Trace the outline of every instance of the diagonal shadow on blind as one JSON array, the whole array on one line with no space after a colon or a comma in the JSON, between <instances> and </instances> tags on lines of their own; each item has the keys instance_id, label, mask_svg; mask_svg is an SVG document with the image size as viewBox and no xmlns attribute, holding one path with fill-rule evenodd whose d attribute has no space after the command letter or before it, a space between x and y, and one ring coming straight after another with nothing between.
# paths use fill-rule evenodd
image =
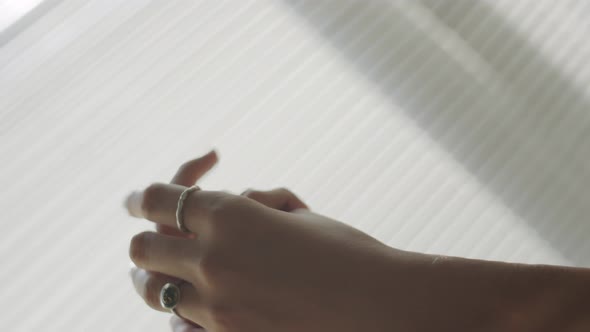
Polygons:
<instances>
[{"instance_id":1,"label":"diagonal shadow on blind","mask_svg":"<svg viewBox=\"0 0 590 332\"><path fill-rule=\"evenodd\" d=\"M427 30L421 30L416 23L391 4L382 1L362 2L323 2L283 0L347 59L393 103L400 105L415 122L443 147L508 208L524 220L566 258L577 265L590 266L589 248L586 240L590 235L590 205L586 202L590 194L590 165L586 157L590 152L590 110L588 98L502 17L485 2L462 1L442 6L425 0L424 8L438 23L454 30L468 49L494 73L495 82L481 81L439 45ZM462 25L452 20L470 14L472 24Z\"/></svg>"}]
</instances>

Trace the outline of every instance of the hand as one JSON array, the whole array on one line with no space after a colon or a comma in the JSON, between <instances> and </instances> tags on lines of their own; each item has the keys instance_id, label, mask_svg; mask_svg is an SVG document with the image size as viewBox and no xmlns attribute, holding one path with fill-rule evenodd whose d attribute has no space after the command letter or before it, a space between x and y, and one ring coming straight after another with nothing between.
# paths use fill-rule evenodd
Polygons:
<instances>
[{"instance_id":1,"label":"hand","mask_svg":"<svg viewBox=\"0 0 590 332\"><path fill-rule=\"evenodd\" d=\"M210 152L198 158L189 161L180 166L176 173L172 178L171 183L188 187L197 183L199 179L212 169L214 165L218 162L218 157L215 151ZM272 191L267 193L253 190L248 190L241 194L268 206L275 206L282 210L289 211L298 208L307 208L306 205L294 196L286 198L281 190ZM145 298L146 287L147 283L156 272L151 272L141 269L133 268L131 272L137 292ZM171 316L171 326L174 332L187 331L205 331L199 325L175 316ZM142 200L143 192L136 192L131 194L127 200L126 205L129 209L130 214L138 216L141 215L141 211L135 209ZM175 227L171 227L164 225L156 224L156 228L159 233L186 238L194 238L193 234L187 234L180 231ZM276 200L286 199L283 206L278 206L279 202ZM160 277L166 278L170 280L179 280L169 276L161 275Z\"/></svg>"},{"instance_id":2,"label":"hand","mask_svg":"<svg viewBox=\"0 0 590 332\"><path fill-rule=\"evenodd\" d=\"M212 331L357 331L363 329L384 330L382 303L375 301L391 291L382 287L390 284L391 249L369 236L344 224L307 211L303 203L287 190L280 189L269 192L247 192L243 197L212 191L198 191L190 194L184 207L185 224L198 237L182 239L152 232L141 233L133 238L130 248L130 256L139 268L151 271L133 280L146 290L143 295L147 303L159 310L159 292L164 283L180 279L188 281L181 286L182 298L177 310L181 316ZM145 190L141 204L130 209L161 225L175 227L175 213L177 200L184 188L178 185L156 184ZM405 257L400 250L398 258Z\"/></svg>"},{"instance_id":3,"label":"hand","mask_svg":"<svg viewBox=\"0 0 590 332\"><path fill-rule=\"evenodd\" d=\"M172 178L171 183L187 187L194 185L202 177L213 168L218 161L218 157L215 151L213 150L208 153L198 158L189 161L180 166L177 172ZM200 326L191 323L178 318L174 320L174 315L171 324L175 332L182 331L191 331L192 328L198 331L203 331ZM141 192L137 192L130 195L126 203L131 215L140 215L142 211L133 210L143 198ZM157 224L156 228L159 233L186 238L191 238L191 234L187 234L180 231L175 227L171 227L163 225ZM131 273L135 280L147 280L152 273L140 269L132 269ZM135 282L136 289L140 295L145 296L145 284L141 282Z\"/></svg>"},{"instance_id":4,"label":"hand","mask_svg":"<svg viewBox=\"0 0 590 332\"><path fill-rule=\"evenodd\" d=\"M159 291L166 282L188 281L181 286L182 297L177 309L186 320L175 318L171 321L174 331L203 331L196 323L216 332L233 331L433 331L483 330L488 331L537 331L548 326L562 326L564 331L586 331L590 324L586 314L590 304L587 287L590 270L564 267L515 264L419 254L389 248L365 234L343 224L308 211L303 203L289 191L282 189L267 192L249 191L240 196L211 191L193 192L187 200L184 212L186 226L198 236L176 236L175 211L179 195L186 186L157 184L151 186L136 198L129 200L128 208L133 215L146 218L171 231L167 234L148 232L137 235L132 240L129 253L139 268L133 272L133 281L147 303L160 311Z\"/></svg>"}]
</instances>

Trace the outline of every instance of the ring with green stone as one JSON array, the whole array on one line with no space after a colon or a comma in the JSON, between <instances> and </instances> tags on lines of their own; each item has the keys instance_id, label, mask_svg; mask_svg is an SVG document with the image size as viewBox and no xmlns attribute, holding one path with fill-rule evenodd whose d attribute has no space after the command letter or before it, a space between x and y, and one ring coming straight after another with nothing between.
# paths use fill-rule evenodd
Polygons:
<instances>
[{"instance_id":1,"label":"ring with green stone","mask_svg":"<svg viewBox=\"0 0 590 332\"><path fill-rule=\"evenodd\" d=\"M173 311L180 301L181 294L180 289L180 284L167 283L161 288L160 295L160 303L163 308Z\"/></svg>"}]
</instances>

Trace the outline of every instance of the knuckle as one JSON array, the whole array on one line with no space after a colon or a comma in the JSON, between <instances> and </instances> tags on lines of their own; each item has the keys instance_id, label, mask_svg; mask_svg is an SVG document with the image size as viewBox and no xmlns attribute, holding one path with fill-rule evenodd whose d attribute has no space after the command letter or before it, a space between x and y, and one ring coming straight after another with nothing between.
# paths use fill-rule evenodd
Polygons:
<instances>
[{"instance_id":1,"label":"knuckle","mask_svg":"<svg viewBox=\"0 0 590 332\"><path fill-rule=\"evenodd\" d=\"M210 213L212 218L217 224L219 220L224 220L231 212L238 200L237 198L242 196L223 195L219 195L212 203L210 207Z\"/></svg>"},{"instance_id":2,"label":"knuckle","mask_svg":"<svg viewBox=\"0 0 590 332\"><path fill-rule=\"evenodd\" d=\"M208 314L210 320L216 328L216 330L223 331L236 331L242 326L238 321L238 316L235 310L231 308L226 305L215 304L208 308Z\"/></svg>"},{"instance_id":3,"label":"knuckle","mask_svg":"<svg viewBox=\"0 0 590 332\"><path fill-rule=\"evenodd\" d=\"M246 195L243 195L246 197L255 201L260 201L264 199L265 192L254 190L249 190Z\"/></svg>"},{"instance_id":4,"label":"knuckle","mask_svg":"<svg viewBox=\"0 0 590 332\"><path fill-rule=\"evenodd\" d=\"M293 192L287 188L285 187L281 187L276 189L276 191L280 194L282 194L286 196L294 196Z\"/></svg>"},{"instance_id":5,"label":"knuckle","mask_svg":"<svg viewBox=\"0 0 590 332\"><path fill-rule=\"evenodd\" d=\"M141 203L141 209L144 216L149 219L154 214L157 209L158 201L164 185L160 183L155 183L150 185L145 189L143 193L143 197Z\"/></svg>"},{"instance_id":6,"label":"knuckle","mask_svg":"<svg viewBox=\"0 0 590 332\"><path fill-rule=\"evenodd\" d=\"M220 240L229 240L234 235L238 234L243 231L246 224L242 222L252 211L252 200L243 196L228 195L219 198L211 207L208 228L211 236ZM253 223L249 223L250 227Z\"/></svg>"},{"instance_id":7,"label":"knuckle","mask_svg":"<svg viewBox=\"0 0 590 332\"><path fill-rule=\"evenodd\" d=\"M217 263L216 259L213 258L211 254L207 254L209 255L204 256L200 259L199 264L200 271L204 279L209 283L210 280L215 280L218 273L219 268L220 268L218 263Z\"/></svg>"},{"instance_id":8,"label":"knuckle","mask_svg":"<svg viewBox=\"0 0 590 332\"><path fill-rule=\"evenodd\" d=\"M242 196L244 196L250 198L253 196L255 196L257 193L257 191L251 188L247 188L242 194Z\"/></svg>"},{"instance_id":9,"label":"knuckle","mask_svg":"<svg viewBox=\"0 0 590 332\"><path fill-rule=\"evenodd\" d=\"M218 254L209 253L200 258L198 266L200 274L203 280L211 289L215 289L222 284L225 277L225 269Z\"/></svg>"}]
</instances>

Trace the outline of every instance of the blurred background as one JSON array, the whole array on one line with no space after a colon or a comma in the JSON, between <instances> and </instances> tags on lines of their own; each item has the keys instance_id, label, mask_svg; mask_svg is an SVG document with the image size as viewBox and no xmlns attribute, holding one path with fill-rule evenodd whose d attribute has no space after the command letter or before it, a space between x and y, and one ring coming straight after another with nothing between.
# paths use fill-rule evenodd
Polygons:
<instances>
[{"instance_id":1,"label":"blurred background","mask_svg":"<svg viewBox=\"0 0 590 332\"><path fill-rule=\"evenodd\" d=\"M169 181L179 164L216 147L221 162L199 185L208 189L225 189L238 193L247 188L289 187L319 212L347 222L396 247L424 252L528 263L564 264L589 267L590 203L590 62L590 2L581 0L398 1L192 0L162 1L137 0L0 0L0 207L3 230L0 236L1 331L168 331L168 315L150 310L135 294L129 276L128 242L133 235L153 225L127 216L121 204L127 193L157 181Z\"/></svg>"}]
</instances>

